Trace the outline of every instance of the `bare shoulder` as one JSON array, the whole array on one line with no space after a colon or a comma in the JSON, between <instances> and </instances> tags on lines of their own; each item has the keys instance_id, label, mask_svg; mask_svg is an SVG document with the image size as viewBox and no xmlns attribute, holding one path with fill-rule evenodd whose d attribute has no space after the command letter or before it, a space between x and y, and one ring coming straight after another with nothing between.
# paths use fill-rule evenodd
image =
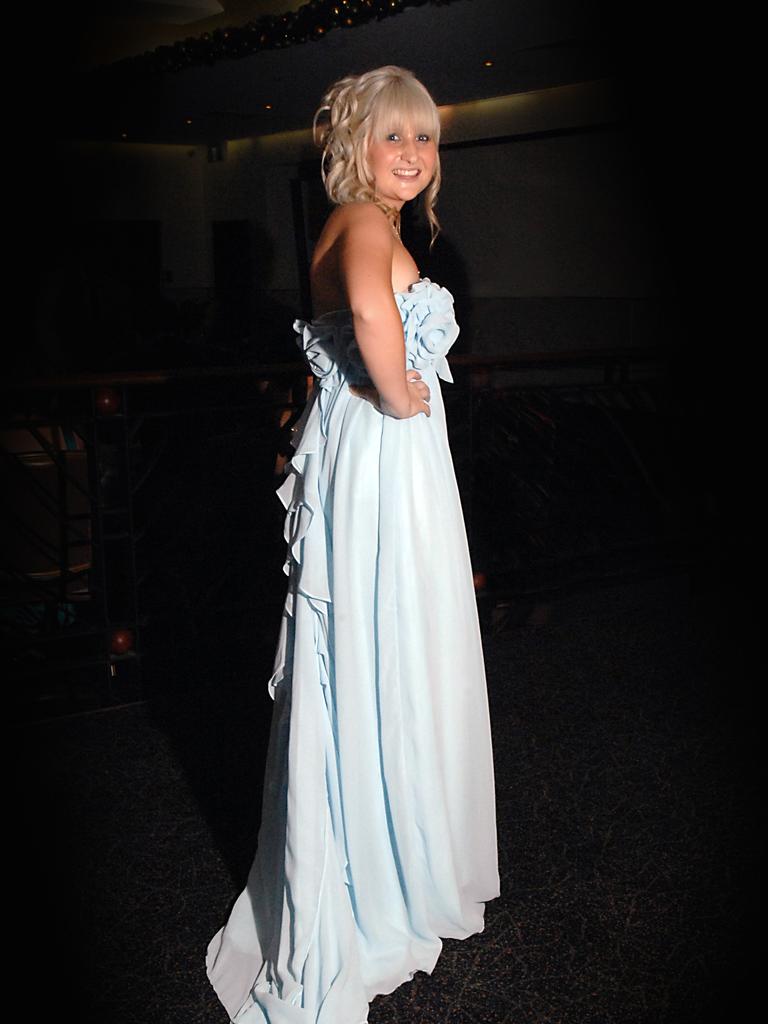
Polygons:
<instances>
[{"instance_id":1,"label":"bare shoulder","mask_svg":"<svg viewBox=\"0 0 768 1024\"><path fill-rule=\"evenodd\" d=\"M338 234L356 234L363 232L379 235L389 239L393 237L389 221L383 210L372 201L346 203L341 205L334 211L333 215L336 219L334 227Z\"/></svg>"},{"instance_id":2,"label":"bare shoulder","mask_svg":"<svg viewBox=\"0 0 768 1024\"><path fill-rule=\"evenodd\" d=\"M316 244L315 261L319 260L324 254L335 247L339 241L346 243L372 237L378 241L389 240L391 233L386 215L375 203L365 201L340 204L334 207L328 216Z\"/></svg>"}]
</instances>

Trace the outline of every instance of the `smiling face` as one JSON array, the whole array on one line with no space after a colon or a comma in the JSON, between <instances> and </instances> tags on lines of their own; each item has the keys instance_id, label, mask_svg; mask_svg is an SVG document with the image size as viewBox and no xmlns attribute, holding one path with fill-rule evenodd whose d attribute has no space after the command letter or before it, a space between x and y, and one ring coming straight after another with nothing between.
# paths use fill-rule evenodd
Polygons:
<instances>
[{"instance_id":1,"label":"smiling face","mask_svg":"<svg viewBox=\"0 0 768 1024\"><path fill-rule=\"evenodd\" d=\"M377 93L370 103L365 118L367 122L366 133L365 161L369 182L375 191L376 197L390 207L399 211L405 202L418 196L439 173L439 159L440 121L438 111L429 93L414 79L395 79Z\"/></svg>"},{"instance_id":2,"label":"smiling face","mask_svg":"<svg viewBox=\"0 0 768 1024\"><path fill-rule=\"evenodd\" d=\"M377 197L394 209L400 210L405 202L414 198L428 185L434 176L437 162L437 145L430 130L424 126L414 127L418 122L404 120L395 126L384 121L383 126L374 128L367 150L367 161Z\"/></svg>"}]
</instances>

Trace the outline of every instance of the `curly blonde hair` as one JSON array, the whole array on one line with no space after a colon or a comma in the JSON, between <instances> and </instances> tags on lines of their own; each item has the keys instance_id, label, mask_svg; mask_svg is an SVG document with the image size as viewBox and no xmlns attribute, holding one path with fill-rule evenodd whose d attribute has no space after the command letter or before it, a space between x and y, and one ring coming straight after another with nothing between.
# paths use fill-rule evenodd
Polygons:
<instances>
[{"instance_id":1,"label":"curly blonde hair","mask_svg":"<svg viewBox=\"0 0 768 1024\"><path fill-rule=\"evenodd\" d=\"M409 121L416 130L429 133L439 148L440 134L439 113L432 97L411 71L391 64L361 74L343 77L332 85L325 94L313 120L313 139L323 150L321 161L321 176L329 199L336 204L371 201L381 208L396 226L399 222L399 211L388 206L376 195L374 181L366 156L369 142L377 135L380 128L390 131L402 131ZM431 230L430 249L441 228L434 211L441 182L441 170L438 150L434 176L423 192L425 213ZM327 112L328 122L319 126L318 121Z\"/></svg>"}]
</instances>

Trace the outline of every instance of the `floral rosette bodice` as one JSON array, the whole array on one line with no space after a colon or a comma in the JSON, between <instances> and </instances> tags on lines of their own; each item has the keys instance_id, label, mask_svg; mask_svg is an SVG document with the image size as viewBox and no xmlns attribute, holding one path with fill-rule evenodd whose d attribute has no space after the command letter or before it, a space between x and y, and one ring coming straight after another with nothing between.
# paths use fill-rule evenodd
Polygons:
<instances>
[{"instance_id":1,"label":"floral rosette bodice","mask_svg":"<svg viewBox=\"0 0 768 1024\"><path fill-rule=\"evenodd\" d=\"M453 296L448 290L423 277L406 291L393 293L399 309L404 332L407 369L426 370L433 367L438 376L451 383L453 379L446 356L459 334L459 327L455 319ZM351 310L345 309L327 313L313 321L295 320L293 326L298 335L297 342L304 352L312 372L321 388L329 389L343 384L371 384L370 379L355 338Z\"/></svg>"}]
</instances>

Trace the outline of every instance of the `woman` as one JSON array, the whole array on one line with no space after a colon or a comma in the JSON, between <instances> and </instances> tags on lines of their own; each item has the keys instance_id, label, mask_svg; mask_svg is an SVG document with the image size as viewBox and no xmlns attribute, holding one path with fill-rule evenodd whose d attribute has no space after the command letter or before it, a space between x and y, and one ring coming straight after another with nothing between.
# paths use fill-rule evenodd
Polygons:
<instances>
[{"instance_id":1,"label":"woman","mask_svg":"<svg viewBox=\"0 0 768 1024\"><path fill-rule=\"evenodd\" d=\"M278 494L286 507L288 590L269 692L275 700L257 852L246 887L208 948L207 974L233 1022L254 1024L365 1024L371 999L436 966L444 937L463 938L484 929L484 903L499 894L492 752L484 664L466 535L450 451L438 377L452 380L445 355L458 335L451 292L422 277L398 236L401 206L423 192L434 239L438 226L433 209L440 182L438 110L424 87L408 71L390 65L336 82L314 119L324 114L322 175L329 197L335 204L315 249L310 273L315 319L294 324L316 382L296 432L294 455Z\"/></svg>"}]
</instances>

